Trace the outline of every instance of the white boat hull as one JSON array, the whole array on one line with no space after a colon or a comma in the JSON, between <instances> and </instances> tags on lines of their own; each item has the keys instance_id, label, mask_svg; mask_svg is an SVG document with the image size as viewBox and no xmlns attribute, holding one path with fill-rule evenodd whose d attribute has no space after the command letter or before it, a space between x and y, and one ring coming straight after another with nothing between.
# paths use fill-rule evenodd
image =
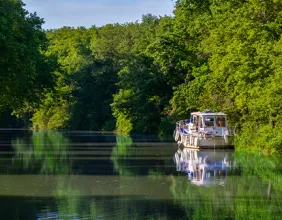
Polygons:
<instances>
[{"instance_id":1,"label":"white boat hull","mask_svg":"<svg viewBox=\"0 0 282 220\"><path fill-rule=\"evenodd\" d=\"M216 136L212 138L204 138L191 135L181 135L180 133L180 140L177 142L185 147L194 148L199 148L203 149L208 148L229 148L233 147L232 142L233 137L228 136L222 137L224 136Z\"/></svg>"}]
</instances>

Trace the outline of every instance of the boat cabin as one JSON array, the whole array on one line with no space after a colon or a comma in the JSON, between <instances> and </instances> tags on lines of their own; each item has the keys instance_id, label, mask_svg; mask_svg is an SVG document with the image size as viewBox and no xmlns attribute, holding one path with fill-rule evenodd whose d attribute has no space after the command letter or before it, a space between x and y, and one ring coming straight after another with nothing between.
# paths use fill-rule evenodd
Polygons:
<instances>
[{"instance_id":1,"label":"boat cabin","mask_svg":"<svg viewBox=\"0 0 282 220\"><path fill-rule=\"evenodd\" d=\"M194 112L191 114L192 118L191 122L189 124L190 131L203 132L210 132L214 133L215 136L222 136L223 134L222 132L227 129L227 125L226 114L219 112L220 113L208 112L209 113L203 112Z\"/></svg>"}]
</instances>

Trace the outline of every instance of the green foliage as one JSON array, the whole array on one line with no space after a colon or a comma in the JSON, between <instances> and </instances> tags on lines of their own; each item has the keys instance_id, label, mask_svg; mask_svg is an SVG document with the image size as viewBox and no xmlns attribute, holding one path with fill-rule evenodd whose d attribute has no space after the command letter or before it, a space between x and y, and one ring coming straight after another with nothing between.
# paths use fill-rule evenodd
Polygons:
<instances>
[{"instance_id":1,"label":"green foliage","mask_svg":"<svg viewBox=\"0 0 282 220\"><path fill-rule=\"evenodd\" d=\"M111 113L110 105L113 100L113 94L116 90L115 81L116 83L116 74L113 69L112 63L108 61L103 61L99 62L97 61L94 63L86 67L79 72L73 74L73 78L76 83L75 87L72 94L75 101L71 105L71 114L70 126L72 129L97 130L108 130L106 129L114 130L115 126L108 126L113 123L114 119Z\"/></svg>"},{"instance_id":2,"label":"green foliage","mask_svg":"<svg viewBox=\"0 0 282 220\"><path fill-rule=\"evenodd\" d=\"M117 119L117 124L116 126L118 131L125 133L129 133L132 129L133 128L132 121L134 119L130 118L129 112L130 106L128 106L128 104L134 95L132 91L133 90L119 90L119 93L115 95L114 96L114 102L111 106L113 110L113 114Z\"/></svg>"},{"instance_id":3,"label":"green foliage","mask_svg":"<svg viewBox=\"0 0 282 220\"><path fill-rule=\"evenodd\" d=\"M117 85L119 92L114 95L114 100L112 106L113 114L117 120L117 130L124 132L153 133L157 133L158 129L164 110L167 105L172 94L172 89L167 80L168 79L159 68L158 64L154 62L154 60L145 50L156 37L157 28L160 23L160 19L157 18L149 14L150 15L143 16L142 23L128 25L128 29L132 32L131 37L133 43L132 50L128 53L128 57L121 62L122 66L118 74L118 81Z\"/></svg>"},{"instance_id":4,"label":"green foliage","mask_svg":"<svg viewBox=\"0 0 282 220\"><path fill-rule=\"evenodd\" d=\"M240 135L237 139L239 145L255 146L260 149L265 148L280 149L279 137L282 111L280 100L282 92L281 45L282 5L280 1L253 0L249 1L220 0L210 1L180 0L176 2L174 17L157 17L150 14L144 15L140 23L109 24L99 28L72 28L66 27L56 30L47 31L49 47L40 26L43 22L34 15L28 15L22 8L21 2L8 0L10 6L2 12L7 15L15 10L15 16L4 16L1 23L4 35L0 39L4 45L0 64L3 70L12 72L3 75L2 98L4 110L8 105L19 106L23 112L30 110L30 100L36 102L39 92L37 83L41 84L40 90L51 84L52 78L49 73L53 66L51 58L56 57L60 65L56 73L57 81L53 91L44 91L45 95L40 105L33 109L33 125L50 129L64 128L90 130L115 130L126 133L157 133L161 136L171 135L174 120L188 117L192 110L212 109L216 111L223 111L229 115L229 124L236 126ZM255 141L249 141L247 134L253 129L260 131L252 136ZM23 29L30 22L26 32L34 31L32 38L27 38ZM23 53L31 55L22 58ZM9 55L4 60L4 53ZM23 95L15 95L15 91ZM13 84L15 90L11 90ZM11 60L15 61L12 66Z\"/></svg>"},{"instance_id":5,"label":"green foliage","mask_svg":"<svg viewBox=\"0 0 282 220\"><path fill-rule=\"evenodd\" d=\"M172 45L182 45L181 50L176 48L177 52L160 46L161 50L157 50L156 61L167 55L193 54L194 62L189 62L189 55L186 59L188 66L179 68L187 71L184 83L178 84L170 103L174 114L180 117L186 117L191 109L212 109L216 111L223 111L229 115L230 124L243 128L241 135L238 139L238 143L251 147L277 149L282 147L279 141L281 107L280 102L281 87L279 83L281 79L281 69L280 64L281 48L281 12L282 6L280 2L276 1L201 1L185 0L176 2L175 16L172 28L161 36L169 40L168 36L176 41ZM183 58L178 57L178 62L183 63ZM164 66L165 62L159 62Z\"/></svg>"},{"instance_id":6,"label":"green foliage","mask_svg":"<svg viewBox=\"0 0 282 220\"><path fill-rule=\"evenodd\" d=\"M57 73L58 79L56 83L56 87L50 92L46 94L40 105L34 110L34 114L31 120L34 128L47 129L57 129L68 128L69 122L71 116L69 110L70 102L73 100L72 95L72 90L73 86L66 83L68 77L64 76L63 74Z\"/></svg>"},{"instance_id":7,"label":"green foliage","mask_svg":"<svg viewBox=\"0 0 282 220\"><path fill-rule=\"evenodd\" d=\"M30 14L23 8L24 4L21 0L0 0L0 7L0 60L0 108L5 110L8 106L14 110L20 110L24 106L34 106L43 96L47 89L53 87L54 76L52 73L56 68L56 60L51 56L45 53L48 45L48 42L44 33L41 27L44 21L35 14Z\"/></svg>"},{"instance_id":8,"label":"green foliage","mask_svg":"<svg viewBox=\"0 0 282 220\"><path fill-rule=\"evenodd\" d=\"M132 59L119 73L119 83L117 84L120 89L118 94L114 96L114 102L112 105L113 113L117 118L117 129L119 130L123 129L124 123L128 123L129 128L132 124L133 131L145 133L156 133L157 129L163 109L168 100L167 93L168 95L171 89L167 85L161 72L153 65L150 66L150 59L146 57L141 57L139 56Z\"/></svg>"},{"instance_id":9,"label":"green foliage","mask_svg":"<svg viewBox=\"0 0 282 220\"><path fill-rule=\"evenodd\" d=\"M172 139L172 135L174 131L175 127L175 120L170 117L163 117L161 120L161 121L158 128L158 134L159 138L164 139L162 138L168 139Z\"/></svg>"},{"instance_id":10,"label":"green foliage","mask_svg":"<svg viewBox=\"0 0 282 220\"><path fill-rule=\"evenodd\" d=\"M69 119L68 104L66 100L59 99L61 98L59 97L52 97L50 96L54 94L48 94L44 101L40 106L40 110L36 111L34 114L32 118L33 126L34 128L49 129L55 129L66 128L67 126L66 122L67 123Z\"/></svg>"},{"instance_id":11,"label":"green foliage","mask_svg":"<svg viewBox=\"0 0 282 220\"><path fill-rule=\"evenodd\" d=\"M250 148L254 151L260 151L262 150L268 153L279 152L281 152L282 146L282 128L280 124L276 126L273 128L268 124L261 124L261 125L257 123L245 123L240 133L236 138L236 145L237 149L242 150L249 150Z\"/></svg>"},{"instance_id":12,"label":"green foliage","mask_svg":"<svg viewBox=\"0 0 282 220\"><path fill-rule=\"evenodd\" d=\"M94 27L89 29L81 28L71 28L65 27L60 29L47 32L48 38L50 42L48 53L57 57L60 64L60 70L57 83L55 90L47 94L43 103L35 112L33 119L34 125L39 125L40 128L46 128L50 129L65 128L88 130L97 130L114 129L112 125L114 119L111 113L110 105L113 99L113 94L116 90L115 84L117 76L115 58L109 55L107 51L112 50L106 45L112 45L107 41L104 45L103 42L106 37L102 37L98 34L104 33L104 29L99 30ZM105 35L108 37L111 35Z\"/></svg>"}]
</instances>

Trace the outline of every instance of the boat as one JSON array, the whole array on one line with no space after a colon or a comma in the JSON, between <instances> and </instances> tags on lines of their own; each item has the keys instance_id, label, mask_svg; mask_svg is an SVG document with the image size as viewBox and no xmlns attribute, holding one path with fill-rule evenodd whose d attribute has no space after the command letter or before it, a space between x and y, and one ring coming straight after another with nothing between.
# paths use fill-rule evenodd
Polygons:
<instances>
[{"instance_id":1,"label":"boat","mask_svg":"<svg viewBox=\"0 0 282 220\"><path fill-rule=\"evenodd\" d=\"M195 112L191 113L191 119L180 120L176 122L176 128L174 132L174 138L180 146L181 143L185 147L201 149L199 148L234 148L233 142L235 133L235 129L227 126L227 115L221 112L204 111L202 112Z\"/></svg>"}]
</instances>

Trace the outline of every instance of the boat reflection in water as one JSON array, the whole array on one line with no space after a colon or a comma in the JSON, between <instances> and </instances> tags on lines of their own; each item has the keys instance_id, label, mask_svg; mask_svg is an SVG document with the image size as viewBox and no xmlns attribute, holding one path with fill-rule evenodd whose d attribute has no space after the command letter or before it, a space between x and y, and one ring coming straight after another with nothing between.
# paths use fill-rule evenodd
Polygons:
<instances>
[{"instance_id":1,"label":"boat reflection in water","mask_svg":"<svg viewBox=\"0 0 282 220\"><path fill-rule=\"evenodd\" d=\"M205 150L191 149L187 148L181 149L179 148L174 156L174 160L177 172L182 172L187 173L188 177L192 184L201 185L224 185L227 177L228 171L229 171L235 168L235 163L233 157L233 150L226 151L212 150Z\"/></svg>"}]
</instances>

